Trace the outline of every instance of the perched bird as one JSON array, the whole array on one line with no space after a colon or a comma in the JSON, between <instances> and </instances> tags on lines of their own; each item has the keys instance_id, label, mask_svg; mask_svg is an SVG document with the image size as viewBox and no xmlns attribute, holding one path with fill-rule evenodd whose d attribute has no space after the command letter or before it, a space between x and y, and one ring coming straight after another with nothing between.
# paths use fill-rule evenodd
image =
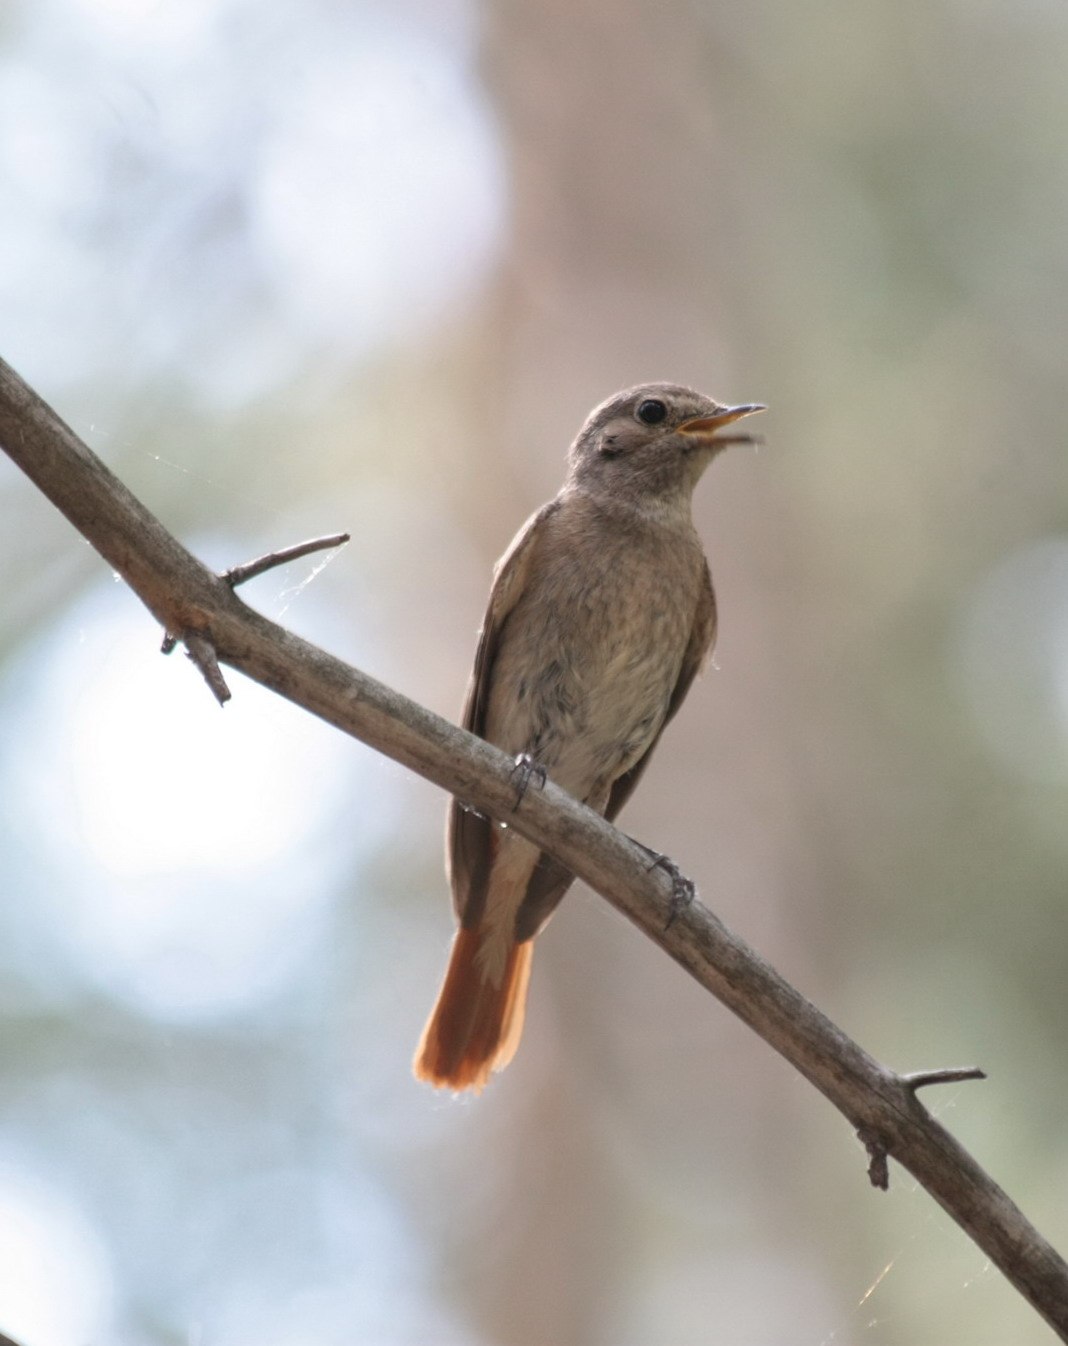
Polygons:
<instances>
[{"instance_id":1,"label":"perched bird","mask_svg":"<svg viewBox=\"0 0 1068 1346\"><path fill-rule=\"evenodd\" d=\"M570 449L568 477L558 495L529 518L497 565L461 721L467 729L545 772L555 783L612 821L637 784L664 729L711 650L717 628L711 574L692 520L692 492L708 464L725 445L754 438L724 430L762 405L725 406L684 386L656 382L619 392L592 411ZM415 1076L437 1087L478 1090L513 1058L521 1034L534 940L574 878L564 866L517 833L452 801L447 828L447 869L459 925L444 982L414 1059Z\"/></svg>"}]
</instances>

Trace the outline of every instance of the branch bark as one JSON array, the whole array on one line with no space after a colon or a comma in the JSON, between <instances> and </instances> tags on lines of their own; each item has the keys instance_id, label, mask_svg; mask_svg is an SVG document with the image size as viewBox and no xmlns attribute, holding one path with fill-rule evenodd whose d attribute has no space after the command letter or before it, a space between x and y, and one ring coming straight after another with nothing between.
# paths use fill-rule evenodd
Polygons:
<instances>
[{"instance_id":1,"label":"branch bark","mask_svg":"<svg viewBox=\"0 0 1068 1346\"><path fill-rule=\"evenodd\" d=\"M172 638L184 643L203 670L208 648L222 665L229 665L416 772L472 806L511 825L574 871L793 1065L845 1115L869 1152L871 1181L884 1187L889 1155L910 1172L1000 1269L1063 1340L1068 1342L1068 1265L962 1146L920 1103L915 1092L923 1085L976 1076L974 1071L932 1071L900 1076L868 1055L697 900L677 911L671 878L635 843L552 784L528 791L517 809L513 761L501 752L258 614L240 600L225 577L216 576L186 550L23 381L0 359L0 445L133 589Z\"/></svg>"}]
</instances>

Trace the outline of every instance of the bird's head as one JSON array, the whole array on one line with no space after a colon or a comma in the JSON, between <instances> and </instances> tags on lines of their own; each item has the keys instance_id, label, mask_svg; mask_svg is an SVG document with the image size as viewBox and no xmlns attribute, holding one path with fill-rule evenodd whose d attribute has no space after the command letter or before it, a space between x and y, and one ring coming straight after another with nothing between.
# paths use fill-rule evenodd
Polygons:
<instances>
[{"instance_id":1,"label":"bird's head","mask_svg":"<svg viewBox=\"0 0 1068 1346\"><path fill-rule=\"evenodd\" d=\"M688 500L700 476L716 454L729 444L758 442L754 435L728 430L737 420L765 409L762 404L724 405L687 387L666 383L651 383L624 390L607 399L590 414L571 447L569 482L584 489L653 502L676 498Z\"/></svg>"}]
</instances>

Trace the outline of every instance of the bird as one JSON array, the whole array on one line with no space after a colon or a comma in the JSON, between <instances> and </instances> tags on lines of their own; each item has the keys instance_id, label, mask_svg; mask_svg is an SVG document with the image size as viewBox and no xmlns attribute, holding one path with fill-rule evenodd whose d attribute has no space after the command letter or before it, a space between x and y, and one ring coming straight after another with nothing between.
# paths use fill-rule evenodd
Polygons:
<instances>
[{"instance_id":1,"label":"bird","mask_svg":"<svg viewBox=\"0 0 1068 1346\"><path fill-rule=\"evenodd\" d=\"M529 518L496 565L462 713L462 726L515 757L526 773L548 778L612 822L639 782L667 723L674 717L714 644L718 616L709 566L692 518L693 491L712 459L729 443L755 443L757 438L728 428L766 407L757 403L726 405L680 384L655 382L619 391L592 410L569 449L567 476L558 494ZM446 868L458 924L445 977L412 1064L416 1078L443 1089L477 1092L514 1057L522 1031L534 941L575 877L565 866L514 830L452 799L447 817Z\"/></svg>"}]
</instances>

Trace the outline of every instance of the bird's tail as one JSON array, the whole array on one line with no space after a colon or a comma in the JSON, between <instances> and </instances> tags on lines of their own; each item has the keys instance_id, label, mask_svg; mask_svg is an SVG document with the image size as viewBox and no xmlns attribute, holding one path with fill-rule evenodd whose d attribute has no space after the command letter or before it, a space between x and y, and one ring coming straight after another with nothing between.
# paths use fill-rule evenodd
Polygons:
<instances>
[{"instance_id":1,"label":"bird's tail","mask_svg":"<svg viewBox=\"0 0 1068 1346\"><path fill-rule=\"evenodd\" d=\"M516 1052L522 1031L533 944L533 939L509 945L502 976L494 977L478 957L481 940L479 930L458 929L442 988L417 1050L413 1066L416 1077L437 1087L480 1092L492 1072L505 1068Z\"/></svg>"}]
</instances>

